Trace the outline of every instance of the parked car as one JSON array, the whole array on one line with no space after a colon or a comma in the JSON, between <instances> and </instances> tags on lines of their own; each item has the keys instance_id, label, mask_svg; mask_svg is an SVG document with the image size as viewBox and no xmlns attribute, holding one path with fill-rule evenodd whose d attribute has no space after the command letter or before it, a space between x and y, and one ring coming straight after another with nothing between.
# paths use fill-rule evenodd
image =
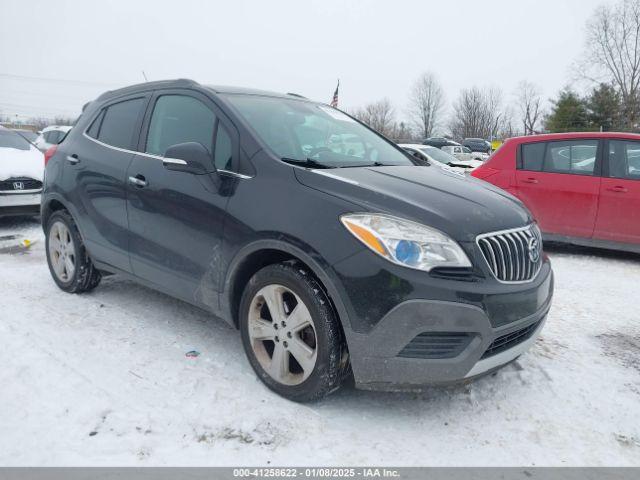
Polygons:
<instances>
[{"instance_id":1,"label":"parked car","mask_svg":"<svg viewBox=\"0 0 640 480\"><path fill-rule=\"evenodd\" d=\"M640 135L621 133L567 133L513 138L506 141L485 164L474 171L473 175L506 190L521 199L533 213L539 224L546 239L584 245L640 252Z\"/></svg>"},{"instance_id":2,"label":"parked car","mask_svg":"<svg viewBox=\"0 0 640 480\"><path fill-rule=\"evenodd\" d=\"M466 147L460 146L445 146L441 148L441 149L448 154L457 158L459 163L463 164L472 168L476 168L482 164L484 160L488 158L485 154L478 152L473 152Z\"/></svg>"},{"instance_id":3,"label":"parked car","mask_svg":"<svg viewBox=\"0 0 640 480\"><path fill-rule=\"evenodd\" d=\"M12 130L20 135L28 141L33 144L35 144L35 142L38 137L38 133L35 132L30 130L22 129L12 129Z\"/></svg>"},{"instance_id":4,"label":"parked car","mask_svg":"<svg viewBox=\"0 0 640 480\"><path fill-rule=\"evenodd\" d=\"M471 167L463 164L459 164L458 159L438 148L419 144L399 144L399 146L409 153L421 163L427 162L438 167L447 169L456 173L464 173L471 170Z\"/></svg>"},{"instance_id":5,"label":"parked car","mask_svg":"<svg viewBox=\"0 0 640 480\"><path fill-rule=\"evenodd\" d=\"M484 139L478 138L465 138L461 144L469 149L473 152L479 152L487 154L490 154L492 150L492 146L490 142Z\"/></svg>"},{"instance_id":6,"label":"parked car","mask_svg":"<svg viewBox=\"0 0 640 480\"><path fill-rule=\"evenodd\" d=\"M42 153L18 133L0 126L0 217L19 215L38 215L40 211L40 199L42 187L42 179L44 171L44 161Z\"/></svg>"},{"instance_id":7,"label":"parked car","mask_svg":"<svg viewBox=\"0 0 640 480\"><path fill-rule=\"evenodd\" d=\"M360 389L396 389L466 380L487 373L513 360L527 350L541 330L552 299L553 274L533 218L517 199L477 179L417 166L399 147L340 110L292 95L228 87L209 87L187 80L148 83L108 92L89 104L68 137L51 151L46 169L42 217L49 268L55 283L65 292L78 293L96 288L104 272L117 273L205 309L239 328L245 352L258 377L273 391L298 402L315 399L336 390L351 371Z\"/></svg>"},{"instance_id":8,"label":"parked car","mask_svg":"<svg viewBox=\"0 0 640 480\"><path fill-rule=\"evenodd\" d=\"M73 127L67 126L49 126L42 130L37 138L34 143L38 149L44 152L46 151L54 145L56 145L64 138L67 133Z\"/></svg>"},{"instance_id":9,"label":"parked car","mask_svg":"<svg viewBox=\"0 0 640 480\"><path fill-rule=\"evenodd\" d=\"M432 146L437 148L441 148L445 146L456 146L460 145L459 143L447 138L443 137L429 137L423 141L423 144L426 145Z\"/></svg>"}]
</instances>

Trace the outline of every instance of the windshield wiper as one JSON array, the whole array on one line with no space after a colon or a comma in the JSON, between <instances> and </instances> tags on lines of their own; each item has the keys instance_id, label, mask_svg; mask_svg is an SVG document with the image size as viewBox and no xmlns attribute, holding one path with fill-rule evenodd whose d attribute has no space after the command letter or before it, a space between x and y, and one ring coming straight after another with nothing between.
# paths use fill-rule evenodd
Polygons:
<instances>
[{"instance_id":1,"label":"windshield wiper","mask_svg":"<svg viewBox=\"0 0 640 480\"><path fill-rule=\"evenodd\" d=\"M305 167L311 168L328 169L335 168L337 167L322 163L310 158L302 159L297 159L285 157L282 157L281 160L287 163Z\"/></svg>"},{"instance_id":2,"label":"windshield wiper","mask_svg":"<svg viewBox=\"0 0 640 480\"><path fill-rule=\"evenodd\" d=\"M374 163L368 164L359 165L357 166L366 167L372 167L391 166L397 166L399 165L380 163L382 162L375 161Z\"/></svg>"}]
</instances>

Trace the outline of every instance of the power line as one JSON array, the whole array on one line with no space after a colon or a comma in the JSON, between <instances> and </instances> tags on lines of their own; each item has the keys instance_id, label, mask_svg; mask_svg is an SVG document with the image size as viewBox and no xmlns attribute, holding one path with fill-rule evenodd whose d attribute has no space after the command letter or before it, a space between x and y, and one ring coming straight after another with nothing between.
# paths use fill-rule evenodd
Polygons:
<instances>
[{"instance_id":1,"label":"power line","mask_svg":"<svg viewBox=\"0 0 640 480\"><path fill-rule=\"evenodd\" d=\"M81 85L93 86L112 87L117 87L123 84L115 83L98 82L83 80L78 80L55 78L41 77L20 75L4 73L0 72L0 77L7 78L22 80L40 81L62 83Z\"/></svg>"}]
</instances>

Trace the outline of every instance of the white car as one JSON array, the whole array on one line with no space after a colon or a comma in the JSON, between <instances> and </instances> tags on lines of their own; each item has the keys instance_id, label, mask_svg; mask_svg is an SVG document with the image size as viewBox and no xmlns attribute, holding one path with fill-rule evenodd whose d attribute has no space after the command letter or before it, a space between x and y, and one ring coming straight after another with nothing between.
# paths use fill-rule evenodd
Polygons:
<instances>
[{"instance_id":1,"label":"white car","mask_svg":"<svg viewBox=\"0 0 640 480\"><path fill-rule=\"evenodd\" d=\"M39 215L44 167L44 156L37 148L20 135L10 130L0 126L0 216L27 215Z\"/></svg>"},{"instance_id":2,"label":"white car","mask_svg":"<svg viewBox=\"0 0 640 480\"><path fill-rule=\"evenodd\" d=\"M443 146L441 149L445 152L457 158L459 162L464 162L465 165L470 167L475 168L479 166L488 158L487 154L480 152L472 152L468 147L462 146Z\"/></svg>"},{"instance_id":3,"label":"white car","mask_svg":"<svg viewBox=\"0 0 640 480\"><path fill-rule=\"evenodd\" d=\"M34 143L40 151L44 152L54 145L59 144L61 140L65 137L67 133L72 127L70 126L50 126L43 129Z\"/></svg>"},{"instance_id":4,"label":"white car","mask_svg":"<svg viewBox=\"0 0 640 480\"><path fill-rule=\"evenodd\" d=\"M458 160L457 158L436 147L420 144L399 144L399 146L419 160L425 160L434 165L459 173L463 173L471 171L474 167L467 165L468 162Z\"/></svg>"}]
</instances>

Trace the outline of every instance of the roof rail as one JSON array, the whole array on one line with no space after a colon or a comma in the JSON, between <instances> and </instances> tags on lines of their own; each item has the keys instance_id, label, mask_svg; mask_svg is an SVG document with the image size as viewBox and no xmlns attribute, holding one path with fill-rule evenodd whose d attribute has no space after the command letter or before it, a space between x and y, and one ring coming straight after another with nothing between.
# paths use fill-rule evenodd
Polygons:
<instances>
[{"instance_id":1,"label":"roof rail","mask_svg":"<svg viewBox=\"0 0 640 480\"><path fill-rule=\"evenodd\" d=\"M141 83L128 86L118 89L106 91L95 100L102 100L120 95L142 91L149 89L180 87L186 87L199 86L199 83L193 80L181 78L182 79L166 80L154 81Z\"/></svg>"},{"instance_id":2,"label":"roof rail","mask_svg":"<svg viewBox=\"0 0 640 480\"><path fill-rule=\"evenodd\" d=\"M285 94L292 96L304 99L307 99L307 97L301 95L296 93L288 92Z\"/></svg>"}]
</instances>

